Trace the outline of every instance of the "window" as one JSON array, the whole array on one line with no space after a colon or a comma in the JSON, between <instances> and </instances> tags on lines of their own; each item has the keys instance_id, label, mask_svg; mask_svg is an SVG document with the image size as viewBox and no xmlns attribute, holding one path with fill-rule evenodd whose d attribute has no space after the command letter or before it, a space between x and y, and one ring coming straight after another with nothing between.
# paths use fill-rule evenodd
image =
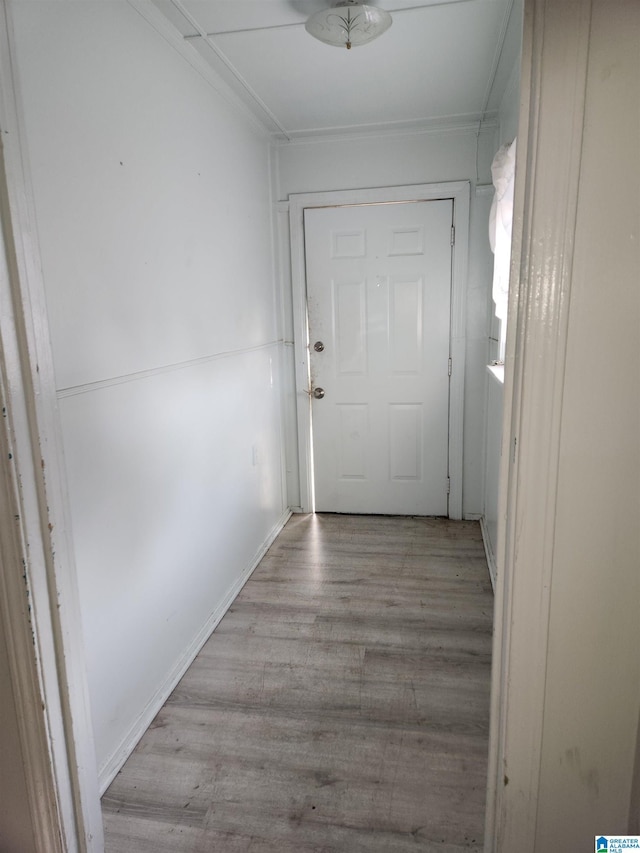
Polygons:
<instances>
[{"instance_id":1,"label":"window","mask_svg":"<svg viewBox=\"0 0 640 853\"><path fill-rule=\"evenodd\" d=\"M491 248L494 253L494 268L492 294L495 307L495 315L499 322L499 344L497 362L504 362L506 334L513 212L514 185L516 153L516 140L510 143L502 146L494 157L491 169L495 193L490 213L489 232Z\"/></svg>"}]
</instances>

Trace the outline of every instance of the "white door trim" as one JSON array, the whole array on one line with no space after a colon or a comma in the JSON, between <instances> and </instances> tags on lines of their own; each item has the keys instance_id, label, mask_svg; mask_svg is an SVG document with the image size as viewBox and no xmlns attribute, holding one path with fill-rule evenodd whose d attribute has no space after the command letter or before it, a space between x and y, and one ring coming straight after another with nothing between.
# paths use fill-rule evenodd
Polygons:
<instances>
[{"instance_id":1,"label":"white door trim","mask_svg":"<svg viewBox=\"0 0 640 853\"><path fill-rule=\"evenodd\" d=\"M470 185L467 181L348 190L289 195L289 208L291 243L291 268L295 345L295 362L301 507L303 512L313 512L311 425L311 406L309 394L309 363L303 211L307 208L452 199L455 234L452 263L451 326L451 346L452 369L449 408L449 473L450 479L449 518L462 519L463 412L464 406L464 380L466 337L466 303L469 225Z\"/></svg>"},{"instance_id":2,"label":"white door trim","mask_svg":"<svg viewBox=\"0 0 640 853\"><path fill-rule=\"evenodd\" d=\"M579 186L591 11L591 0L567 0L561 4L542 0L525 0L521 97L506 370L497 555L498 573L495 608L487 812L485 853L532 853L537 849L536 830L547 659L563 389L576 216Z\"/></svg>"},{"instance_id":3,"label":"white door trim","mask_svg":"<svg viewBox=\"0 0 640 853\"><path fill-rule=\"evenodd\" d=\"M11 449L11 465L2 459L0 497L6 498L0 517L3 545L3 596L11 674L21 726L21 742L37 849L75 853L102 852L103 834L94 746L84 665L83 641L68 514L54 376L32 192L21 109L10 4L3 0L0 10L0 127L2 134L0 161L0 200L3 242L9 264L9 276L0 277L0 389L7 415L0 426L0 447ZM9 605L25 600L25 585L31 607Z\"/></svg>"}]
</instances>

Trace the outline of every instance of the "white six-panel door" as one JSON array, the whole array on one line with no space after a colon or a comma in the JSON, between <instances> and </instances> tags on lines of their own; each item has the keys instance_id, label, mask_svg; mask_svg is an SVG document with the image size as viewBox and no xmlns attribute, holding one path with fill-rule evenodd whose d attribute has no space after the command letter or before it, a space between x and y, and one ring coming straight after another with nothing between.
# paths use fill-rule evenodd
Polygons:
<instances>
[{"instance_id":1,"label":"white six-panel door","mask_svg":"<svg viewBox=\"0 0 640 853\"><path fill-rule=\"evenodd\" d=\"M307 209L304 215L311 382L313 395L312 415L315 503L316 511L426 515L448 515L448 441L452 200L422 202Z\"/></svg>"}]
</instances>

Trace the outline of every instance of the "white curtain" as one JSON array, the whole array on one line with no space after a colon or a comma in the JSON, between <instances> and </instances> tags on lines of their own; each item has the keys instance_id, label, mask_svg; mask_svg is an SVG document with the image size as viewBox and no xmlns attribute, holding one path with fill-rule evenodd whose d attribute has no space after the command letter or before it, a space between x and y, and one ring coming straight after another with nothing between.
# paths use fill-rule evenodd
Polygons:
<instances>
[{"instance_id":1,"label":"white curtain","mask_svg":"<svg viewBox=\"0 0 640 853\"><path fill-rule=\"evenodd\" d=\"M493 184L496 189L490 213L489 234L491 248L494 254L493 299L495 303L495 315L502 320L506 319L507 313L513 210L514 184L516 153L516 139L512 143L502 146L495 156L491 167Z\"/></svg>"}]
</instances>

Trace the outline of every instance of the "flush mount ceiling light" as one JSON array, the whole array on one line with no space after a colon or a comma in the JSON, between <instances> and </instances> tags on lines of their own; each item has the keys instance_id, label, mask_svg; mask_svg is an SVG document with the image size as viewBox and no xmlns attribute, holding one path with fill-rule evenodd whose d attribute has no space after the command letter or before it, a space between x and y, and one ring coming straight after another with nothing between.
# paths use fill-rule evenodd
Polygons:
<instances>
[{"instance_id":1,"label":"flush mount ceiling light","mask_svg":"<svg viewBox=\"0 0 640 853\"><path fill-rule=\"evenodd\" d=\"M392 20L390 14L385 10L369 5L364 4L361 0L342 0L332 8L320 11L312 15L306 23L305 27L308 33L324 43L349 49L353 46L357 46L368 43L382 34L391 26Z\"/></svg>"}]
</instances>

